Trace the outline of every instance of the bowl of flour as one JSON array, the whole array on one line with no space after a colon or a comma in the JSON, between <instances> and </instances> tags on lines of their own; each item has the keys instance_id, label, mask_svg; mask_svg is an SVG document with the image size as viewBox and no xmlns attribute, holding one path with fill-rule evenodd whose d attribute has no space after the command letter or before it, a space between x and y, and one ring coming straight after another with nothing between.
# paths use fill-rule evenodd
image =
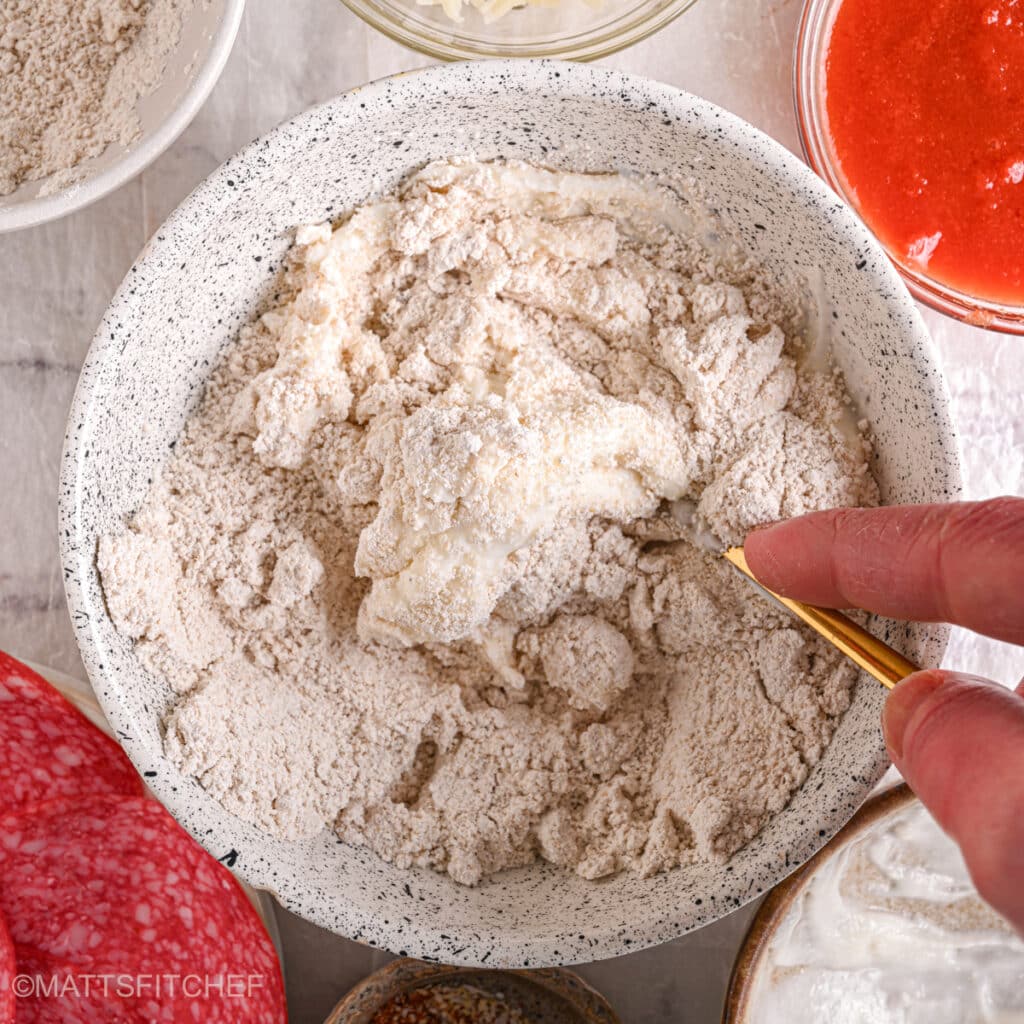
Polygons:
<instances>
[{"instance_id":1,"label":"bowl of flour","mask_svg":"<svg viewBox=\"0 0 1024 1024\"><path fill-rule=\"evenodd\" d=\"M240 23L245 0L12 0L0 9L0 232L47 222L84 207L127 182L157 158L187 127L213 88L225 64Z\"/></svg>"},{"instance_id":2,"label":"bowl of flour","mask_svg":"<svg viewBox=\"0 0 1024 1024\"><path fill-rule=\"evenodd\" d=\"M952 499L960 492L956 446L944 385L914 306L872 239L810 172L770 140L717 108L665 86L604 70L546 62L442 67L373 84L300 115L226 163L161 227L115 298L90 351L69 420L59 510L68 596L87 670L120 739L156 794L216 857L314 923L399 953L460 963L527 967L598 959L666 940L714 920L767 889L812 855L851 815L887 765L878 723L882 692L743 584L716 553L755 524L827 506ZM924 664L939 661L945 631L877 620L871 628Z\"/></svg>"}]
</instances>

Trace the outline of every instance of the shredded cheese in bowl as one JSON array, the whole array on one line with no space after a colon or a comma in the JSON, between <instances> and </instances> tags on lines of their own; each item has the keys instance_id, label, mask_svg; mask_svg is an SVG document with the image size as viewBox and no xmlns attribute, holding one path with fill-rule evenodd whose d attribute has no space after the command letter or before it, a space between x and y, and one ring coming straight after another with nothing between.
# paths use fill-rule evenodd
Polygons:
<instances>
[{"instance_id":1,"label":"shredded cheese in bowl","mask_svg":"<svg viewBox=\"0 0 1024 1024\"><path fill-rule=\"evenodd\" d=\"M469 5L481 13L485 23L490 24L502 18L513 9L528 7L554 8L560 6L565 0L468 0ZM458 23L464 22L463 11L466 4L463 0L415 0L419 6L440 6L448 17ZM602 0L584 0L590 7L599 8L603 6Z\"/></svg>"},{"instance_id":2,"label":"shredded cheese in bowl","mask_svg":"<svg viewBox=\"0 0 1024 1024\"><path fill-rule=\"evenodd\" d=\"M586 61L606 56L643 39L657 31L695 4L695 0L510 0L342 0L349 9L389 37L420 52L439 59L456 61L495 58L543 58ZM505 17L512 10L517 12L514 17Z\"/></svg>"}]
</instances>

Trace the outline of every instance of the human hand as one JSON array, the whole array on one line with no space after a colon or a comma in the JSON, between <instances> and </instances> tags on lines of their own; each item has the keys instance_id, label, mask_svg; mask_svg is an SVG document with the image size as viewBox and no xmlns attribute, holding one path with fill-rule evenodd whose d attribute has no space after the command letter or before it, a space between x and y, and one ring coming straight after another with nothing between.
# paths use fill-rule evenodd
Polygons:
<instances>
[{"instance_id":1,"label":"human hand","mask_svg":"<svg viewBox=\"0 0 1024 1024\"><path fill-rule=\"evenodd\" d=\"M979 503L833 510L754 530L744 543L748 565L761 584L785 596L826 607L862 608L898 619L950 622L1008 642L1024 645L1024 498L1002 498ZM928 669L905 678L889 695L883 717L885 740L894 763L940 825L959 845L976 887L983 897L1024 933L1024 680L1014 692L976 676Z\"/></svg>"}]
</instances>

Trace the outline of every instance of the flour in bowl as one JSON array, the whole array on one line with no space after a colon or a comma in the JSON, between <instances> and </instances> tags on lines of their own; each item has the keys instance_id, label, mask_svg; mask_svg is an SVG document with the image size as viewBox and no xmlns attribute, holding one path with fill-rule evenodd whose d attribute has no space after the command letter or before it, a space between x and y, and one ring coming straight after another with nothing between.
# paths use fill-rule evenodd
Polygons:
<instances>
[{"instance_id":1,"label":"flour in bowl","mask_svg":"<svg viewBox=\"0 0 1024 1024\"><path fill-rule=\"evenodd\" d=\"M194 0L5 0L0 6L0 196L8 194L25 182L53 175L40 191L45 195L77 180L75 168L83 161L100 154L110 143L131 144L141 132L136 103L159 83L168 55L177 44L184 18L194 5Z\"/></svg>"},{"instance_id":2,"label":"flour in bowl","mask_svg":"<svg viewBox=\"0 0 1024 1024\"><path fill-rule=\"evenodd\" d=\"M820 758L847 703L855 672L834 651L751 590L724 561L691 542L700 533L737 543L754 524L824 507L875 502L865 440L848 441L841 379L800 366L797 302L736 255L717 258L667 225L680 202L669 188L616 176L560 173L524 165L438 162L411 176L394 196L362 207L340 225L301 227L272 305L227 350L171 459L131 522L99 545L99 566L113 622L177 696L164 719L166 753L231 811L278 837L306 838L326 826L400 866L429 865L466 884L541 857L593 879L627 869L649 874L700 860L725 861L780 810Z\"/></svg>"}]
</instances>

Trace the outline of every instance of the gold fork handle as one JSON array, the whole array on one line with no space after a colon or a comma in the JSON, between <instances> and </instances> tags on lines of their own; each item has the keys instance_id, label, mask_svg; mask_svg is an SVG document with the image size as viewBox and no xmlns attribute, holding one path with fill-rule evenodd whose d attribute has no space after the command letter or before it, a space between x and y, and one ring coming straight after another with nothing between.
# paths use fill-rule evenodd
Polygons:
<instances>
[{"instance_id":1,"label":"gold fork handle","mask_svg":"<svg viewBox=\"0 0 1024 1024\"><path fill-rule=\"evenodd\" d=\"M742 547L732 547L723 554L732 564L768 594L805 622L863 669L889 689L905 677L919 670L916 665L840 612L802 603L779 595L760 584L749 568Z\"/></svg>"}]
</instances>

